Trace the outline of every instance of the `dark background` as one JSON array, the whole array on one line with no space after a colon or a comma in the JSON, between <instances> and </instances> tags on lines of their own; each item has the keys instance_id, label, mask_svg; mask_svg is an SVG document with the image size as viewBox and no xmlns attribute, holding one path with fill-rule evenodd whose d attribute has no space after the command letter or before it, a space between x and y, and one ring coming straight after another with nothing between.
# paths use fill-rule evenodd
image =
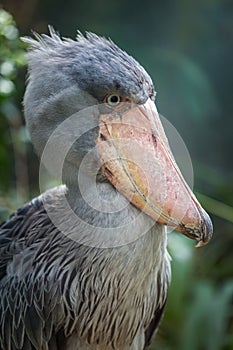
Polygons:
<instances>
[{"instance_id":1,"label":"dark background","mask_svg":"<svg viewBox=\"0 0 233 350\"><path fill-rule=\"evenodd\" d=\"M64 36L75 37L77 28L83 32L90 31L112 38L118 45L139 60L152 77L157 93L157 108L178 130L189 150L193 164L195 180L194 189L200 201L211 215L214 225L215 236L208 246L198 250L194 249L192 241L172 233L169 242L169 247L173 260L173 279L169 294L169 302L165 317L155 342L158 350L204 350L233 349L233 307L232 303L233 287L233 139L233 95L232 91L233 33L233 1L218 0L134 1L126 1L42 0L10 0L2 2L2 8L7 10L15 20L0 12L0 175L0 214L2 219L33 196L38 194L38 162L34 154L23 122L21 102L25 86L25 60L22 54L24 47L17 37L30 34L31 28L39 33L47 31L47 25L51 24ZM15 26L14 21L18 30L12 31Z\"/></svg>"}]
</instances>

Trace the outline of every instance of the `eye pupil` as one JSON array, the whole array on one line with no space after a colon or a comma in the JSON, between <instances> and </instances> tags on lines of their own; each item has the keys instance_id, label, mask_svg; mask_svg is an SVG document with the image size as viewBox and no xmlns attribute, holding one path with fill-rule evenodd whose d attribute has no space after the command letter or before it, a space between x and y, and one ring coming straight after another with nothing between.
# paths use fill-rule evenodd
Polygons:
<instances>
[{"instance_id":1,"label":"eye pupil","mask_svg":"<svg viewBox=\"0 0 233 350\"><path fill-rule=\"evenodd\" d=\"M112 103L117 103L119 98L117 97L119 96L114 95L110 97L111 104Z\"/></svg>"},{"instance_id":2,"label":"eye pupil","mask_svg":"<svg viewBox=\"0 0 233 350\"><path fill-rule=\"evenodd\" d=\"M113 95L109 95L107 98L107 103L111 106L116 106L121 102L121 98L120 96L116 94L111 94Z\"/></svg>"}]
</instances>

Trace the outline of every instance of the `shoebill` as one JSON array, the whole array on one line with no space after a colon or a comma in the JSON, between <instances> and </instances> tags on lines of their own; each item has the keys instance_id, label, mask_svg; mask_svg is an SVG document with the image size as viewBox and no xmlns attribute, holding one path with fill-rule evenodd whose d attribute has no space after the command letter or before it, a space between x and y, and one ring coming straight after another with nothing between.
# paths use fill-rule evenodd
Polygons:
<instances>
[{"instance_id":1,"label":"shoebill","mask_svg":"<svg viewBox=\"0 0 233 350\"><path fill-rule=\"evenodd\" d=\"M170 277L170 259L167 249L167 226L197 241L198 247L207 244L212 234L212 225L210 219L187 185L173 157L155 106L155 91L151 78L139 63L111 41L91 33L84 35L79 33L76 40L63 39L51 28L49 34L24 39L29 45L28 55L29 70L24 102L25 118L32 142L45 167L62 181L61 185L46 191L21 208L0 226L0 350L30 349L43 350L142 350L148 347L157 329L165 307Z\"/></svg>"}]
</instances>

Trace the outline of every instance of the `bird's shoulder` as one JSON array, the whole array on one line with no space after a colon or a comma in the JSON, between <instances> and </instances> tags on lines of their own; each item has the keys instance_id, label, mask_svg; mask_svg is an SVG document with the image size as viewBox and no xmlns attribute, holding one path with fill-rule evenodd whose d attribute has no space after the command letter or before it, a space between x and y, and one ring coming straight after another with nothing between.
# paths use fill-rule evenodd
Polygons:
<instances>
[{"instance_id":1,"label":"bird's shoulder","mask_svg":"<svg viewBox=\"0 0 233 350\"><path fill-rule=\"evenodd\" d=\"M24 205L15 212L5 221L0 224L0 252L1 264L6 257L10 258L10 255L15 255L21 251L28 247L32 248L34 244L46 238L54 227L44 206L44 198L53 197L55 202L62 189L61 186L48 191L41 195L31 200L31 201ZM0 280L1 278L1 269L0 271Z\"/></svg>"},{"instance_id":2,"label":"bird's shoulder","mask_svg":"<svg viewBox=\"0 0 233 350\"><path fill-rule=\"evenodd\" d=\"M31 257L40 256L40 253L48 251L57 246L51 244L52 241L59 242L65 239L53 223L48 214L44 204L46 202L53 201L54 207L59 200L59 198L66 190L65 186L60 186L47 191L24 205L11 215L7 220L0 224L0 282L6 274L10 263L12 268L17 268L18 262L22 260L22 256L23 254L24 264L27 259L30 260Z\"/></svg>"},{"instance_id":3,"label":"bird's shoulder","mask_svg":"<svg viewBox=\"0 0 233 350\"><path fill-rule=\"evenodd\" d=\"M64 303L62 297L62 283L59 278L58 271L56 260L58 258L60 245L63 237L52 223L47 213L43 201L45 195L48 199L51 195L55 201L60 194L61 188L56 188L34 199L19 209L0 225L0 325L0 350L9 348L14 349L39 349L46 348L51 345L54 328L58 327L63 322L64 314ZM55 264L44 264L44 261L51 261L55 259ZM50 266L54 267L54 271L50 271Z\"/></svg>"}]
</instances>

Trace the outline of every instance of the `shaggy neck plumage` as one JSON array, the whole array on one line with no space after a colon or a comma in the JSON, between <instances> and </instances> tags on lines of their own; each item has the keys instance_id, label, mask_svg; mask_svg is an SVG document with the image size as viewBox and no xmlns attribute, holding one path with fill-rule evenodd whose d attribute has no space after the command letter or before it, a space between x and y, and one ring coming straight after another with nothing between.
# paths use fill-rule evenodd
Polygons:
<instances>
[{"instance_id":1,"label":"shaggy neck plumage","mask_svg":"<svg viewBox=\"0 0 233 350\"><path fill-rule=\"evenodd\" d=\"M158 247L161 242L166 242L166 234L164 231L164 227L159 224L154 222L150 217L139 210L134 206L108 182L93 182L89 178L82 187L78 186L78 180L76 186L72 185L68 185L68 189L66 197L72 210L79 219L78 224L83 226L82 232L90 236L94 246L115 247L121 246L125 244L129 244L138 240L145 236L149 231L153 230ZM160 252L164 255L165 248ZM162 236L159 232L163 232Z\"/></svg>"}]
</instances>

